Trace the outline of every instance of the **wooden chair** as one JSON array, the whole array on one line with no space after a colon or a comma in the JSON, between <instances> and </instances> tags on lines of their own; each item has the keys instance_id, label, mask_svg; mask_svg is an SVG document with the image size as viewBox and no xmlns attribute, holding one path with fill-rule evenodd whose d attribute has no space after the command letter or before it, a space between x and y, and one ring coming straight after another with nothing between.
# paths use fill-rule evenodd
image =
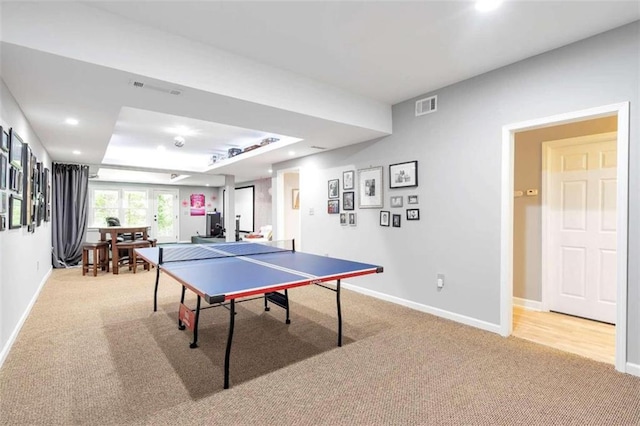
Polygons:
<instances>
[{"instance_id":1,"label":"wooden chair","mask_svg":"<svg viewBox=\"0 0 640 426\"><path fill-rule=\"evenodd\" d=\"M118 242L115 249L124 251L128 254L119 258L118 267L127 265L129 270L131 270L136 274L138 264L143 265L145 270L149 270L150 266L148 262L137 258L135 251L134 249L151 247L151 241L147 240L135 240L129 241Z\"/></svg>"},{"instance_id":2,"label":"wooden chair","mask_svg":"<svg viewBox=\"0 0 640 426\"><path fill-rule=\"evenodd\" d=\"M109 272L109 243L105 241L102 242L84 243L82 247L82 276L86 275L91 267L93 270L93 277L97 276L98 267L103 271Z\"/></svg>"}]
</instances>

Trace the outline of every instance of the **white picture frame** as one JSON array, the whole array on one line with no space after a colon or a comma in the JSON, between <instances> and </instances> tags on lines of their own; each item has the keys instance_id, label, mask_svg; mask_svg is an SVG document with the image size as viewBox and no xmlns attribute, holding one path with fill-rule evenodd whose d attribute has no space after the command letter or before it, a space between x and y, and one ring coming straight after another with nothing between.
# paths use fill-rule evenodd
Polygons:
<instances>
[{"instance_id":1,"label":"white picture frame","mask_svg":"<svg viewBox=\"0 0 640 426\"><path fill-rule=\"evenodd\" d=\"M365 169L358 169L358 188L359 208L383 208L383 170L382 166L378 166Z\"/></svg>"}]
</instances>

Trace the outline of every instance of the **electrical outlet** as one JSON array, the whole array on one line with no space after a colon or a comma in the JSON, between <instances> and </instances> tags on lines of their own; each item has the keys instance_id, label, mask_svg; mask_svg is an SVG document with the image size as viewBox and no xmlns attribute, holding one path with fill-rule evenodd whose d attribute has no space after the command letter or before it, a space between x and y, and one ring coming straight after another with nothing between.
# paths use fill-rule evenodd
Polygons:
<instances>
[{"instance_id":1,"label":"electrical outlet","mask_svg":"<svg viewBox=\"0 0 640 426\"><path fill-rule=\"evenodd\" d=\"M443 288L444 284L444 274L437 274L437 288L439 289Z\"/></svg>"}]
</instances>

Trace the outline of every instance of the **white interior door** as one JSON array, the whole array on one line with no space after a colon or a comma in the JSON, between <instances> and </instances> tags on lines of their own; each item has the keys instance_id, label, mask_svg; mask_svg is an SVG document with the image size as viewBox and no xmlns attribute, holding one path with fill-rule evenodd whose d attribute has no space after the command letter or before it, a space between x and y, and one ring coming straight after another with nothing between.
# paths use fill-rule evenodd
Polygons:
<instances>
[{"instance_id":1,"label":"white interior door","mask_svg":"<svg viewBox=\"0 0 640 426\"><path fill-rule=\"evenodd\" d=\"M547 287L550 298L548 305L550 310L611 323L616 323L616 223L617 173L616 137L615 133L575 139L545 143L546 161L548 245L547 250Z\"/></svg>"},{"instance_id":2,"label":"white interior door","mask_svg":"<svg viewBox=\"0 0 640 426\"><path fill-rule=\"evenodd\" d=\"M150 235L157 239L158 243L178 242L179 237L179 219L178 214L179 210L178 197L178 190L153 190L152 206L151 211L152 217Z\"/></svg>"}]
</instances>

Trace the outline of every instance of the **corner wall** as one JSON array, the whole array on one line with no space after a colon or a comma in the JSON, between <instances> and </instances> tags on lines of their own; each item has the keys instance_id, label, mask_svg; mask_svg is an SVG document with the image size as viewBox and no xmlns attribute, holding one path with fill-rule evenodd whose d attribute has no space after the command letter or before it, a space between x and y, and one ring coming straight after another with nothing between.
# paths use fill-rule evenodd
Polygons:
<instances>
[{"instance_id":1,"label":"corner wall","mask_svg":"<svg viewBox=\"0 0 640 426\"><path fill-rule=\"evenodd\" d=\"M500 321L500 270L502 127L509 124L579 110L629 101L632 109L629 158L629 218L640 218L640 145L637 108L639 100L640 24L636 22L602 34L406 101L393 107L394 135L342 149L275 165L274 169L299 168L304 208L301 212L302 236L306 251L384 265L384 274L353 279L352 284L367 292L477 326L495 330ZM384 171L384 210L402 214L402 228L379 227L379 209L357 209L358 227L340 227L338 216L326 214L327 179L342 178L342 171L362 169L371 166L382 166ZM631 260L629 264L627 358L629 363L640 365L640 263ZM388 189L388 165L413 160L419 161L419 188ZM429 95L438 95L438 112L419 117L414 114L415 100ZM632 219L629 224L629 259L640 259L640 222ZM406 195L419 195L420 221L405 221ZM390 208L389 195L403 195L405 203L403 208ZM436 286L436 274L445 274L444 288L439 291Z\"/></svg>"}]
</instances>

